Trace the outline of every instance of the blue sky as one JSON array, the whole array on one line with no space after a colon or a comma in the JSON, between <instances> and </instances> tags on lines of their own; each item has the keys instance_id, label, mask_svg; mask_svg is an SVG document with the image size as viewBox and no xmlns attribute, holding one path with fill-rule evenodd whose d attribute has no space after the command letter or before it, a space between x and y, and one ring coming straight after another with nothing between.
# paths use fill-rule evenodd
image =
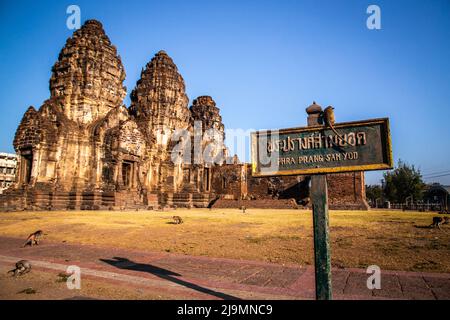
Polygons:
<instances>
[{"instance_id":1,"label":"blue sky","mask_svg":"<svg viewBox=\"0 0 450 320\"><path fill-rule=\"evenodd\" d=\"M305 126L305 109L314 100L323 106L334 105L338 122L384 117L390 117L394 157L415 165L431 177L434 172L450 171L450 0L414 1L365 1L359 0L337 1L227 1L223 0L157 1L0 1L0 128L0 151L11 152L13 136L24 112L30 104L38 108L49 96L48 83L53 65L66 40L73 32L66 27L66 9L71 3L81 7L81 20L95 18L102 22L106 32L121 56L127 75L125 82L129 94L134 87L141 70L157 51L164 49L173 58L185 80L190 101L200 95L212 95L220 108L226 128L260 129ZM381 7L382 30L370 30L366 28L367 8L371 3ZM367 183L378 183L382 172L366 173ZM450 175L425 180L450 184ZM130 105L128 96L124 104Z\"/></svg>"}]
</instances>

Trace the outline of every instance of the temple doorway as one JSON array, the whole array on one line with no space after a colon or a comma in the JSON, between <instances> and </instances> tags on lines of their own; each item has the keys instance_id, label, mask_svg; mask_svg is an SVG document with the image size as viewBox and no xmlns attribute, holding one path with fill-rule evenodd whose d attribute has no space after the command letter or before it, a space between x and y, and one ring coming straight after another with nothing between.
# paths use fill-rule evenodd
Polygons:
<instances>
[{"instance_id":1,"label":"temple doorway","mask_svg":"<svg viewBox=\"0 0 450 320\"><path fill-rule=\"evenodd\" d=\"M28 154L22 155L22 172L21 177L22 183L27 184L29 184L31 180L33 156L31 152Z\"/></svg>"},{"instance_id":2,"label":"temple doorway","mask_svg":"<svg viewBox=\"0 0 450 320\"><path fill-rule=\"evenodd\" d=\"M123 185L126 187L131 187L132 181L132 165L134 165L130 162L124 161L122 164L122 177Z\"/></svg>"},{"instance_id":3,"label":"temple doorway","mask_svg":"<svg viewBox=\"0 0 450 320\"><path fill-rule=\"evenodd\" d=\"M204 168L204 185L205 191L210 191L210 168Z\"/></svg>"}]
</instances>

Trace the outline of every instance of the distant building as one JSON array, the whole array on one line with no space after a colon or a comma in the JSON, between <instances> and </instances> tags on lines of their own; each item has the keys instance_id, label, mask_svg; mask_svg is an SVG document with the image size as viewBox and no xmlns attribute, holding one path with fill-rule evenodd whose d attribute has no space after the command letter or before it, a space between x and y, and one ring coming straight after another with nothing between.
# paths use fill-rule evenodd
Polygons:
<instances>
[{"instance_id":1,"label":"distant building","mask_svg":"<svg viewBox=\"0 0 450 320\"><path fill-rule=\"evenodd\" d=\"M427 203L433 203L440 204L444 210L449 210L450 198L450 186L445 186L438 183L437 183L430 185L425 192L424 197L424 202Z\"/></svg>"},{"instance_id":2,"label":"distant building","mask_svg":"<svg viewBox=\"0 0 450 320\"><path fill-rule=\"evenodd\" d=\"M8 153L0 153L0 195L6 189L15 181L17 164L17 155Z\"/></svg>"}]
</instances>

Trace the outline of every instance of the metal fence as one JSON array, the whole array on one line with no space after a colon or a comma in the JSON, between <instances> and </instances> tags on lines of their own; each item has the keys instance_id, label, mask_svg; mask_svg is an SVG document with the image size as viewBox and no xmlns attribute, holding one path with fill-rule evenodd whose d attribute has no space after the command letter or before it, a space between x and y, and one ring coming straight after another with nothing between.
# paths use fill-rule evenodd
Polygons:
<instances>
[{"instance_id":1,"label":"metal fence","mask_svg":"<svg viewBox=\"0 0 450 320\"><path fill-rule=\"evenodd\" d=\"M408 210L425 212L428 211L437 211L435 212L445 211L445 210L444 206L440 203L390 203L390 208L393 209Z\"/></svg>"}]
</instances>

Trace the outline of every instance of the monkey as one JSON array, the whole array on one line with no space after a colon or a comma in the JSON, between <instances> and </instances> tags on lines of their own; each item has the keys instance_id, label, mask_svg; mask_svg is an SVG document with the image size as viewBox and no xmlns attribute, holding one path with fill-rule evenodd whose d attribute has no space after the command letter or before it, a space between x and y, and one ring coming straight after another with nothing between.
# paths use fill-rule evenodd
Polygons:
<instances>
[{"instance_id":1,"label":"monkey","mask_svg":"<svg viewBox=\"0 0 450 320\"><path fill-rule=\"evenodd\" d=\"M242 206L241 209L243 213L246 213L246 207L244 206Z\"/></svg>"},{"instance_id":2,"label":"monkey","mask_svg":"<svg viewBox=\"0 0 450 320\"><path fill-rule=\"evenodd\" d=\"M28 245L32 246L35 245L39 245L40 238L41 238L43 234L44 234L42 230L39 230L29 235L27 239L23 245L23 247L27 246Z\"/></svg>"},{"instance_id":3,"label":"monkey","mask_svg":"<svg viewBox=\"0 0 450 320\"><path fill-rule=\"evenodd\" d=\"M444 224L449 224L450 222L450 218L448 217L433 217L433 223L429 226L434 228L436 227L440 229L441 231L441 227L440 226Z\"/></svg>"},{"instance_id":4,"label":"monkey","mask_svg":"<svg viewBox=\"0 0 450 320\"><path fill-rule=\"evenodd\" d=\"M35 294L37 291L31 287L30 287L28 288L27 288L23 290L18 292L18 294L24 294L22 293L29 294Z\"/></svg>"},{"instance_id":5,"label":"monkey","mask_svg":"<svg viewBox=\"0 0 450 320\"><path fill-rule=\"evenodd\" d=\"M328 127L333 127L335 123L334 107L330 106L327 106L322 113L323 120L325 125L330 126Z\"/></svg>"},{"instance_id":6,"label":"monkey","mask_svg":"<svg viewBox=\"0 0 450 320\"><path fill-rule=\"evenodd\" d=\"M16 268L9 271L7 272L9 273L13 273L13 275L14 277L19 276L21 276L31 271L31 263L27 260L21 260L16 263Z\"/></svg>"},{"instance_id":7,"label":"monkey","mask_svg":"<svg viewBox=\"0 0 450 320\"><path fill-rule=\"evenodd\" d=\"M334 127L335 122L334 107L330 106L329 106L325 108L322 114L322 117L325 125L329 127L338 137L340 140L346 142L344 143L348 143L336 130Z\"/></svg>"},{"instance_id":8,"label":"monkey","mask_svg":"<svg viewBox=\"0 0 450 320\"><path fill-rule=\"evenodd\" d=\"M173 216L173 219L175 224L179 224L183 223L183 221L181 217L179 216Z\"/></svg>"},{"instance_id":9,"label":"monkey","mask_svg":"<svg viewBox=\"0 0 450 320\"><path fill-rule=\"evenodd\" d=\"M305 197L307 198L303 198L300 202L300 205L305 206L306 206L310 203L310 199L309 197Z\"/></svg>"}]
</instances>

